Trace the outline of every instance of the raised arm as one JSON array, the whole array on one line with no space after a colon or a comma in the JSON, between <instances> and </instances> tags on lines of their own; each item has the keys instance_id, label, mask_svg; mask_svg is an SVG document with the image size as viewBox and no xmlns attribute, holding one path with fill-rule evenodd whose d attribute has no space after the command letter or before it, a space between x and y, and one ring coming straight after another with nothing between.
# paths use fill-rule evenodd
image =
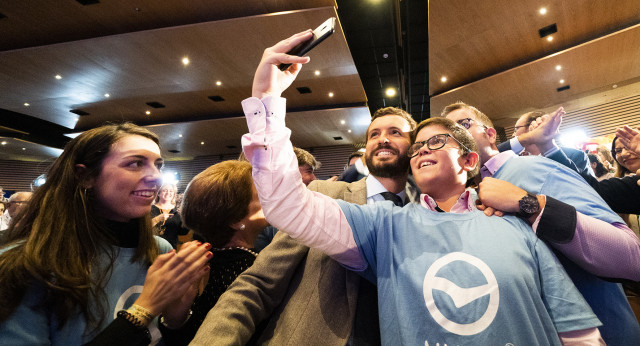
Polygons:
<instances>
[{"instance_id":1,"label":"raised arm","mask_svg":"<svg viewBox=\"0 0 640 346\"><path fill-rule=\"evenodd\" d=\"M296 57L285 54L289 49L311 37L311 31L305 31L280 42L272 47L266 49L255 74L252 91L253 97L242 102L249 130L242 138L243 151L252 164L254 181L264 213L270 224L289 234L306 245L317 248L326 253L345 266L357 270L365 269L366 265L357 248L352 231L341 209L333 199L307 190L302 182L290 139L290 130L285 127L285 100L278 96L291 84L301 69L301 64L309 61L309 57ZM281 63L292 63L291 68L281 72L276 66Z\"/></svg>"},{"instance_id":2,"label":"raised arm","mask_svg":"<svg viewBox=\"0 0 640 346\"><path fill-rule=\"evenodd\" d=\"M529 220L537 234L542 239L548 241L551 245L585 270L599 276L614 278L621 278L640 281L640 241L637 237L626 225L617 223L611 224L580 213L572 206L547 196L545 205L538 218ZM479 197L484 206L490 207L501 211L514 213L519 211L519 199L528 192L508 182L492 178L485 178L479 185Z\"/></svg>"}]
</instances>

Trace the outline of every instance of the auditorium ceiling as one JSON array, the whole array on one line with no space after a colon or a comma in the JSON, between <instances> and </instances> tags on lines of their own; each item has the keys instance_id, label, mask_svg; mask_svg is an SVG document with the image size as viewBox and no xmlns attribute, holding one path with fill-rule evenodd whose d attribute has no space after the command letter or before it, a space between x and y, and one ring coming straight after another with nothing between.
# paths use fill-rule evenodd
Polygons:
<instances>
[{"instance_id":1,"label":"auditorium ceiling","mask_svg":"<svg viewBox=\"0 0 640 346\"><path fill-rule=\"evenodd\" d=\"M640 73L640 1L622 0L612 3L592 0L568 1L493 0L483 1L453 0L271 0L161 1L145 0L36 0L0 2L0 142L0 159L47 160L57 155L71 136L106 122L131 121L150 128L160 136L164 155L169 161L240 152L240 136L247 131L239 102L250 95L253 73L265 48L294 33L317 26L332 15L338 18L339 25L334 35L310 53L311 61L286 93L289 125L295 145L306 148L358 143L362 140L372 110L386 106L399 106L408 110L419 120L438 114L445 105L458 100L473 104L492 117L498 126L511 127L518 115L533 109L544 109L615 89L618 96L626 88L632 94Z\"/></svg>"}]
</instances>

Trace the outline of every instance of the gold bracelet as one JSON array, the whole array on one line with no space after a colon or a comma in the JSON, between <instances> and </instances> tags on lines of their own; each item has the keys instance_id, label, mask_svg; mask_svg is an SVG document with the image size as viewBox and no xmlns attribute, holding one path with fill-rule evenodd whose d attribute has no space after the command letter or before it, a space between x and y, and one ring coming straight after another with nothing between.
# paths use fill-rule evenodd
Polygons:
<instances>
[{"instance_id":1,"label":"gold bracelet","mask_svg":"<svg viewBox=\"0 0 640 346\"><path fill-rule=\"evenodd\" d=\"M154 316L149 310L139 305L135 304L134 304L126 310L132 315L137 318L142 322L147 325L152 319L153 321Z\"/></svg>"}]
</instances>

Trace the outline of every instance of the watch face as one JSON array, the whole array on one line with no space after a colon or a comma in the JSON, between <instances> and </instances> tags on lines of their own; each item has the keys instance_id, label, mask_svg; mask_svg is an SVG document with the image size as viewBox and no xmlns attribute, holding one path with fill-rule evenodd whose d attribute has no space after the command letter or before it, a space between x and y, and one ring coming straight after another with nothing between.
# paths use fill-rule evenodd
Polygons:
<instances>
[{"instance_id":1,"label":"watch face","mask_svg":"<svg viewBox=\"0 0 640 346\"><path fill-rule=\"evenodd\" d=\"M530 194L529 194L525 196L519 201L520 213L531 215L536 213L539 209L539 205L537 197L534 196Z\"/></svg>"}]
</instances>

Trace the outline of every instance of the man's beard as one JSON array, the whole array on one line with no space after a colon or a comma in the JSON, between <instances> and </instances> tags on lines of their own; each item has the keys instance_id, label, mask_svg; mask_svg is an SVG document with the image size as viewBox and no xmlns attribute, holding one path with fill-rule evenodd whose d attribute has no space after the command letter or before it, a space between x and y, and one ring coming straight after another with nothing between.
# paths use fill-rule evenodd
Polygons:
<instances>
[{"instance_id":1,"label":"man's beard","mask_svg":"<svg viewBox=\"0 0 640 346\"><path fill-rule=\"evenodd\" d=\"M405 155L398 155L397 150L388 145L379 145L374 151L374 152L382 148L390 149L396 153L397 157L396 162L389 161L385 162L380 162L376 165L373 161L373 153L366 152L365 156L365 161L370 174L377 177L386 178L393 178L406 176L408 172L410 162L410 158Z\"/></svg>"}]
</instances>

